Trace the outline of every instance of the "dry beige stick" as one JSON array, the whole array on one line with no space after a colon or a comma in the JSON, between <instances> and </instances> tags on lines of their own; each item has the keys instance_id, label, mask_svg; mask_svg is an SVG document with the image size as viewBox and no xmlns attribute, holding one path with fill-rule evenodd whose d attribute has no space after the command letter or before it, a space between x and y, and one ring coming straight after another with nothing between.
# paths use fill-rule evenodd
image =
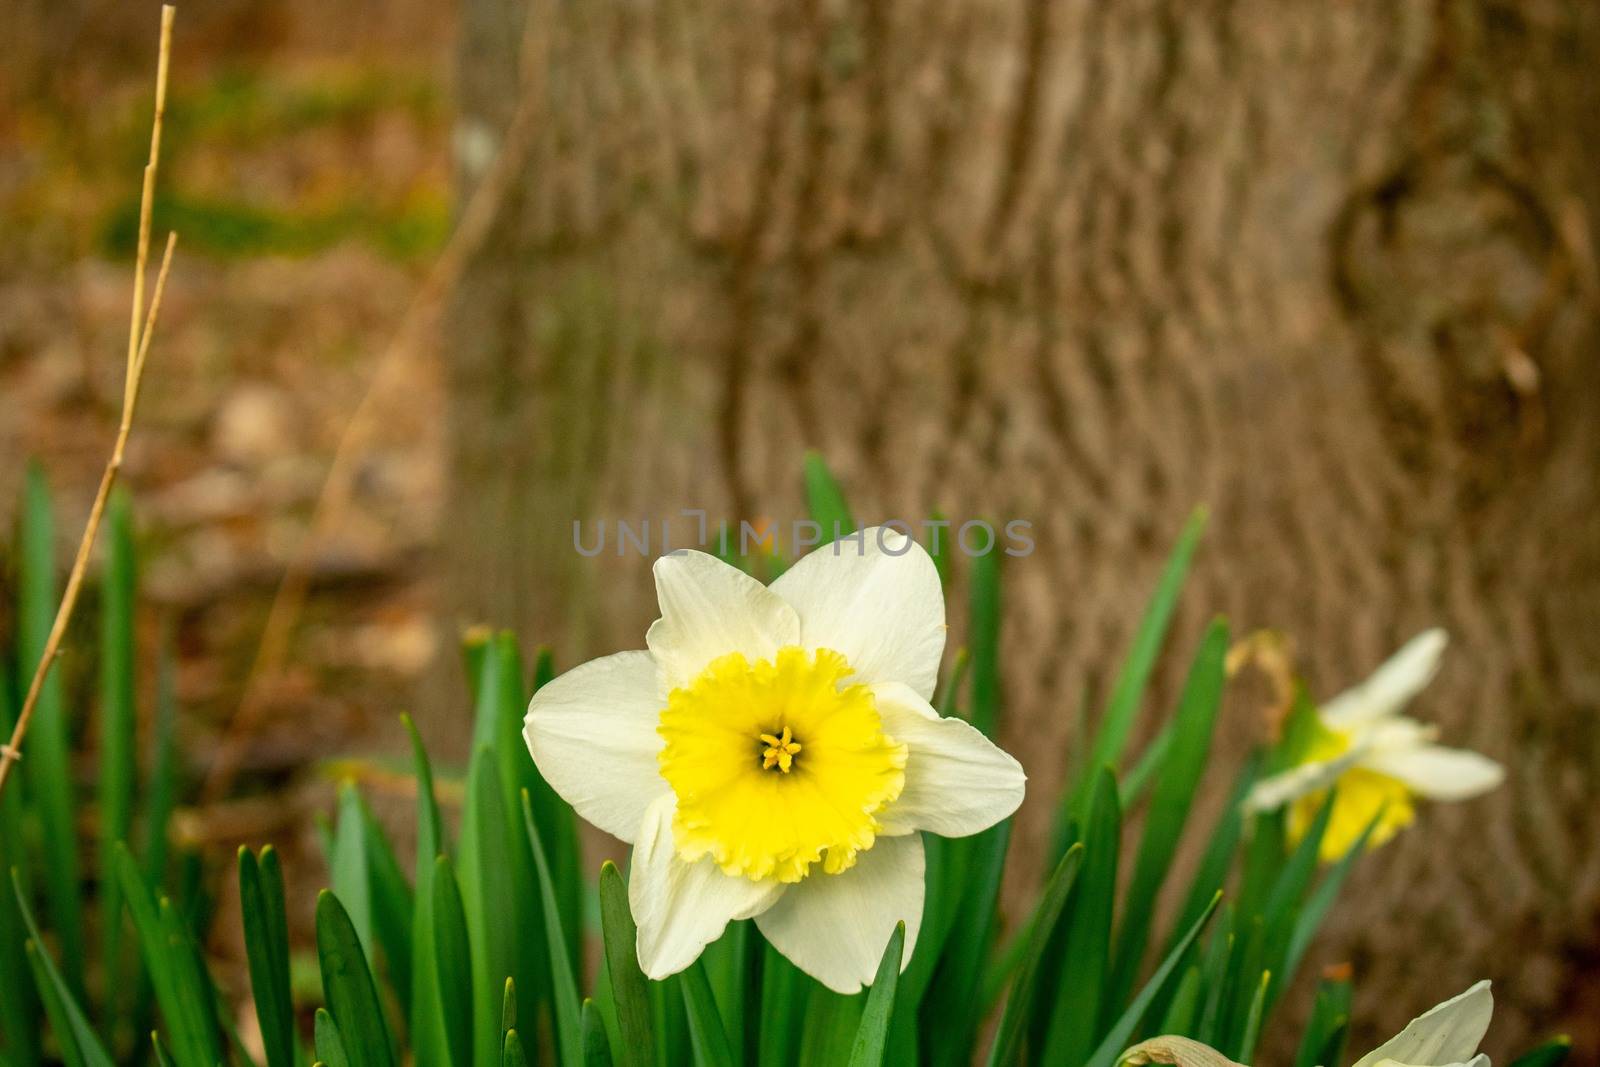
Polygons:
<instances>
[{"instance_id":1,"label":"dry beige stick","mask_svg":"<svg viewBox=\"0 0 1600 1067\"><path fill-rule=\"evenodd\" d=\"M107 501L122 465L126 444L132 425L146 359L170 267L177 234L170 234L147 313L144 304L145 275L148 260L150 220L164 111L174 8L168 5L162 7L155 108L150 155L144 171L140 210L140 231L137 251L122 412L111 456L103 472L58 610L8 744L0 745L0 791L4 786L13 765L21 758L21 747L47 675L60 650L60 644L74 610Z\"/></svg>"},{"instance_id":2,"label":"dry beige stick","mask_svg":"<svg viewBox=\"0 0 1600 1067\"><path fill-rule=\"evenodd\" d=\"M376 403L390 379L402 368L446 296L450 292L499 217L500 210L531 148L542 101L543 40L535 13L543 7L531 4L521 45L523 80L521 97L492 166L469 198L456 228L430 270L378 362L378 368L342 434L314 509L309 529L294 552L273 599L243 695L227 723L201 790L202 802L213 803L226 794L236 774L251 735L266 708L265 683L278 675L288 651L288 641L306 599L315 550L343 512Z\"/></svg>"}]
</instances>

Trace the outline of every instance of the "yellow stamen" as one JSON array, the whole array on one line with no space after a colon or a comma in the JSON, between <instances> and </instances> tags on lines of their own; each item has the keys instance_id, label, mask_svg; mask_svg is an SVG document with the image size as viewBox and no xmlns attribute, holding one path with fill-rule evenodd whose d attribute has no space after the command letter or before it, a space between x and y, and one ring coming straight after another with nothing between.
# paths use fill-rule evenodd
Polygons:
<instances>
[{"instance_id":1,"label":"yellow stamen","mask_svg":"<svg viewBox=\"0 0 1600 1067\"><path fill-rule=\"evenodd\" d=\"M771 770L776 765L781 772L786 774L790 772L794 758L803 748L800 744L793 742L791 728L785 725L780 737L769 733L762 733L759 739L767 746L762 753L763 761L763 769Z\"/></svg>"}]
</instances>

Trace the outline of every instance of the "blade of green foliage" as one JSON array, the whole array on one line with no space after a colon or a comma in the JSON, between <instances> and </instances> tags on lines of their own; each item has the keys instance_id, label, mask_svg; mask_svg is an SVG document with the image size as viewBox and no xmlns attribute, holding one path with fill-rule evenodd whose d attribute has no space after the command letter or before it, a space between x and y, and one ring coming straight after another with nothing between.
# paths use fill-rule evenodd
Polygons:
<instances>
[{"instance_id":1,"label":"blade of green foliage","mask_svg":"<svg viewBox=\"0 0 1600 1067\"><path fill-rule=\"evenodd\" d=\"M371 897L373 931L377 945L381 948L391 987L395 992L403 1014L408 1016L412 985L413 924L414 902L411 887L401 869L388 835L365 802L358 795L358 809L362 822Z\"/></svg>"},{"instance_id":2,"label":"blade of green foliage","mask_svg":"<svg viewBox=\"0 0 1600 1067\"><path fill-rule=\"evenodd\" d=\"M504 985L500 1018L501 1036L502 1044L507 1033L514 1029L517 1024L517 1001L515 980L509 977Z\"/></svg>"},{"instance_id":3,"label":"blade of green foliage","mask_svg":"<svg viewBox=\"0 0 1600 1067\"><path fill-rule=\"evenodd\" d=\"M1299 966L1356 862L1366 851L1369 840L1383 817L1384 812L1380 810L1369 822L1350 849L1324 875L1297 915L1282 963L1283 989L1293 982Z\"/></svg>"},{"instance_id":4,"label":"blade of green foliage","mask_svg":"<svg viewBox=\"0 0 1600 1067\"><path fill-rule=\"evenodd\" d=\"M176 747L177 712L173 626L170 620L164 620L160 630L155 673L154 716L150 754L142 794L142 842L138 860L147 885L158 888L166 884L169 872L169 826L178 796L178 755ZM154 1023L156 1003L154 981L148 969L141 966L136 971L131 1018L136 1033L142 1033ZM112 871L113 877L121 896L121 882Z\"/></svg>"},{"instance_id":5,"label":"blade of green foliage","mask_svg":"<svg viewBox=\"0 0 1600 1067\"><path fill-rule=\"evenodd\" d=\"M536 1016L541 1004L552 1008L553 982L544 934L543 907L530 846L520 816L520 793L527 788L542 832L549 828L548 848L561 839L563 873L570 862L574 880L578 877L576 859L567 857L575 834L572 815L537 772L521 734L526 701L523 685L521 659L514 636L502 630L490 636L484 658L477 711L476 736L485 740L496 762L504 819L502 852L498 861L506 865L511 885L515 924L504 928L506 939L512 942L510 964L521 996ZM563 928L570 928L569 959L580 959L582 950L575 937L582 921L581 912L563 915ZM461 873L465 890L466 872L464 864Z\"/></svg>"},{"instance_id":6,"label":"blade of green foliage","mask_svg":"<svg viewBox=\"0 0 1600 1067\"><path fill-rule=\"evenodd\" d=\"M1238 969L1233 966L1238 944L1234 931L1234 914L1232 906L1223 907L1204 957L1203 968L1205 996L1194 1037L1213 1047L1223 1042L1219 1032L1226 1021L1224 1017L1231 990L1228 984L1231 976Z\"/></svg>"},{"instance_id":7,"label":"blade of green foliage","mask_svg":"<svg viewBox=\"0 0 1600 1067\"><path fill-rule=\"evenodd\" d=\"M465 1067L469 1060L453 1056L443 1028L441 993L438 984L438 965L434 955L434 893L432 881L437 861L446 849L435 793L431 764L412 717L402 713L401 721L411 741L417 792L417 814L416 861L411 928L411 969L412 981L408 1022L410 1039L417 1062L434 1063L454 1062L458 1067ZM470 1013L470 980L458 992L465 998Z\"/></svg>"},{"instance_id":8,"label":"blade of green foliage","mask_svg":"<svg viewBox=\"0 0 1600 1067\"><path fill-rule=\"evenodd\" d=\"M503 1040L501 1062L502 1067L528 1067L528 1061L518 1029L513 1028L508 1030Z\"/></svg>"},{"instance_id":9,"label":"blade of green foliage","mask_svg":"<svg viewBox=\"0 0 1600 1067\"><path fill-rule=\"evenodd\" d=\"M795 1064L803 1021L807 977L771 946L767 944L763 950L760 1027L757 1063L760 1067L791 1067Z\"/></svg>"},{"instance_id":10,"label":"blade of green foliage","mask_svg":"<svg viewBox=\"0 0 1600 1067\"><path fill-rule=\"evenodd\" d=\"M162 1043L157 1033L152 1032L150 1036L152 1048L152 1053L159 1067L177 1067Z\"/></svg>"},{"instance_id":11,"label":"blade of green foliage","mask_svg":"<svg viewBox=\"0 0 1600 1067\"><path fill-rule=\"evenodd\" d=\"M599 899L604 948L609 979L622 1040L618 1051L623 1067L649 1067L656 1062L655 1046L648 982L638 964L636 950L636 928L629 905L626 887L616 864L608 861L602 865L599 881Z\"/></svg>"},{"instance_id":12,"label":"blade of green foliage","mask_svg":"<svg viewBox=\"0 0 1600 1067\"><path fill-rule=\"evenodd\" d=\"M136 773L135 735L136 731L134 606L136 598L136 562L130 506L126 494L118 490L111 499L107 514L107 554L101 594L100 660L100 718L98 794L99 866L101 893L101 959L108 976L107 998L115 998L120 990L115 978L121 974L121 899L113 873L114 845L129 841Z\"/></svg>"},{"instance_id":13,"label":"blade of green foliage","mask_svg":"<svg viewBox=\"0 0 1600 1067\"><path fill-rule=\"evenodd\" d=\"M805 490L810 516L821 528L822 543L827 544L841 536L855 532L857 527L852 517L844 494L821 454L815 451L806 452L803 463Z\"/></svg>"},{"instance_id":14,"label":"blade of green foliage","mask_svg":"<svg viewBox=\"0 0 1600 1067\"><path fill-rule=\"evenodd\" d=\"M50 1029L56 1031L56 1042L61 1048L61 1059L67 1067L110 1067L110 1056L83 1019L83 1011L45 951L39 947L37 941L29 941L24 947L27 953L27 963L34 973L34 980ZM93 1045L85 1046L84 1040L93 1041Z\"/></svg>"},{"instance_id":15,"label":"blade of green foliage","mask_svg":"<svg viewBox=\"0 0 1600 1067\"><path fill-rule=\"evenodd\" d=\"M473 986L471 952L465 912L454 871L447 856L439 855L435 860L429 880L432 902L430 910L432 947L429 957L437 969L432 989L436 991L437 1027L450 1063L458 1067L470 1067L473 1046Z\"/></svg>"},{"instance_id":16,"label":"blade of green foliage","mask_svg":"<svg viewBox=\"0 0 1600 1067\"><path fill-rule=\"evenodd\" d=\"M884 1063L891 1017L893 1013L904 948L905 925L903 921L898 923L886 946L862 1012L862 1017L850 1050L849 1067L880 1067Z\"/></svg>"},{"instance_id":17,"label":"blade of green foliage","mask_svg":"<svg viewBox=\"0 0 1600 1067\"><path fill-rule=\"evenodd\" d=\"M989 738L997 736L1001 698L1000 679L1000 635L1002 611L1001 592L1001 556L995 551L973 558L970 580L969 605L969 638L971 658L971 722Z\"/></svg>"},{"instance_id":18,"label":"blade of green foliage","mask_svg":"<svg viewBox=\"0 0 1600 1067\"><path fill-rule=\"evenodd\" d=\"M68 1062L83 1067L112 1067L113 1062L95 1034L79 1001L50 956L43 948L43 940L25 898L23 884L17 872L12 870L12 886L28 939L24 948L42 1005Z\"/></svg>"},{"instance_id":19,"label":"blade of green foliage","mask_svg":"<svg viewBox=\"0 0 1600 1067\"><path fill-rule=\"evenodd\" d=\"M1558 1067L1565 1062L1570 1054L1572 1046L1572 1039L1564 1035L1560 1035L1521 1055L1511 1063L1509 1067Z\"/></svg>"},{"instance_id":20,"label":"blade of green foliage","mask_svg":"<svg viewBox=\"0 0 1600 1067\"><path fill-rule=\"evenodd\" d=\"M343 1041L333 1017L326 1009L318 1008L314 1016L314 1047L317 1060L327 1067L351 1067L350 1061L345 1051Z\"/></svg>"},{"instance_id":21,"label":"blade of green foliage","mask_svg":"<svg viewBox=\"0 0 1600 1067\"><path fill-rule=\"evenodd\" d=\"M985 1010L979 993L996 923L995 912L1003 869L1012 830L1012 821L1008 819L975 836L950 842L954 856L950 865L955 876L963 878L965 884L956 897L963 920L951 930L940 968L921 1005L920 1018L923 1050L934 1067L966 1063Z\"/></svg>"},{"instance_id":22,"label":"blade of green foliage","mask_svg":"<svg viewBox=\"0 0 1600 1067\"><path fill-rule=\"evenodd\" d=\"M35 708L21 765L31 807L39 823L45 910L58 937L62 973L79 1000L84 996L85 943L76 830L74 824L68 721L59 663L51 665ZM17 639L19 676L25 688L40 661L59 605L56 581L55 524L48 486L40 467L31 463L26 474L19 541Z\"/></svg>"},{"instance_id":23,"label":"blade of green foliage","mask_svg":"<svg viewBox=\"0 0 1600 1067\"><path fill-rule=\"evenodd\" d=\"M1262 950L1253 964L1275 974L1281 974L1286 954L1292 949L1292 940L1308 887L1316 873L1321 843L1332 815L1335 797L1331 790L1304 837L1297 845L1275 881L1262 915ZM1264 996L1268 1009L1274 1003L1283 983L1274 981Z\"/></svg>"},{"instance_id":24,"label":"blade of green foliage","mask_svg":"<svg viewBox=\"0 0 1600 1067\"><path fill-rule=\"evenodd\" d=\"M750 972L750 919L729 923L717 941L711 942L701 954L701 962L706 970L706 981L710 983L710 992L717 1002L717 1012L728 1032L728 1045L736 1051L744 1050L744 1020Z\"/></svg>"},{"instance_id":25,"label":"blade of green foliage","mask_svg":"<svg viewBox=\"0 0 1600 1067\"><path fill-rule=\"evenodd\" d=\"M568 941L564 932L555 887L539 829L535 822L530 794L525 788L520 795L522 817L533 855L539 884L547 945L551 966L557 1039L561 1062L569 1067L582 1067L581 999L578 992L572 959L568 954Z\"/></svg>"},{"instance_id":26,"label":"blade of green foliage","mask_svg":"<svg viewBox=\"0 0 1600 1067\"><path fill-rule=\"evenodd\" d=\"M139 940L142 957L151 980L175 1058L182 1067L213 1067L223 1059L221 1029L217 1019L208 976L186 919L168 897L156 898L143 881L137 865L124 845L115 850L114 867Z\"/></svg>"},{"instance_id":27,"label":"blade of green foliage","mask_svg":"<svg viewBox=\"0 0 1600 1067\"><path fill-rule=\"evenodd\" d=\"M582 980L584 907L585 903L583 858L577 815L546 781L533 762L522 732L527 700L520 696L518 702L510 710L505 738L517 753L516 765L520 768L519 789L528 789L554 878L562 925L568 937L568 951L578 978ZM535 651L531 690L535 692L555 676L554 655L547 646Z\"/></svg>"},{"instance_id":28,"label":"blade of green foliage","mask_svg":"<svg viewBox=\"0 0 1600 1067\"><path fill-rule=\"evenodd\" d=\"M1347 978L1324 978L1318 985L1310 1017L1307 1021L1295 1062L1295 1067L1315 1067L1340 1064L1343 1059L1343 1049L1350 1019L1351 985Z\"/></svg>"},{"instance_id":29,"label":"blade of green foliage","mask_svg":"<svg viewBox=\"0 0 1600 1067\"><path fill-rule=\"evenodd\" d=\"M1214 913L1221 896L1219 891L1201 915L1157 968L1145 985L1106 1033L1101 1042L1087 1061L1087 1067L1112 1067L1131 1040L1154 1000L1166 984L1179 963Z\"/></svg>"},{"instance_id":30,"label":"blade of green foliage","mask_svg":"<svg viewBox=\"0 0 1600 1067\"><path fill-rule=\"evenodd\" d=\"M1083 838L1085 849L1081 870L1075 882L1060 929L1052 936L1060 968L1053 973L1053 1009L1047 1014L1042 1063L1080 1064L1101 1034L1101 1019L1116 1007L1105 1000L1121 834L1121 816L1115 775L1105 767L1096 781Z\"/></svg>"},{"instance_id":31,"label":"blade of green foliage","mask_svg":"<svg viewBox=\"0 0 1600 1067\"><path fill-rule=\"evenodd\" d=\"M1131 990L1145 952L1156 901L1181 840L1196 789L1202 777L1210 747L1225 677L1224 662L1230 637L1226 623L1218 619L1205 633L1181 697L1170 744L1164 750L1131 881L1124 898L1113 972L1106 1003L1122 1005Z\"/></svg>"},{"instance_id":32,"label":"blade of green foliage","mask_svg":"<svg viewBox=\"0 0 1600 1067\"><path fill-rule=\"evenodd\" d=\"M1255 1049L1259 1036L1267 1001L1268 991L1272 984L1272 971L1262 971L1254 986L1255 991L1249 1005L1240 1039L1234 1051L1234 1057L1241 1062L1253 1059Z\"/></svg>"},{"instance_id":33,"label":"blade of green foliage","mask_svg":"<svg viewBox=\"0 0 1600 1067\"><path fill-rule=\"evenodd\" d=\"M496 761L488 747L479 747L470 761L462 820L457 874L470 937L475 1011L473 1063L491 1063L501 1052L502 1036L498 1015L498 1000L507 978L514 975L513 957L521 943L514 935L518 919L512 870L506 858L511 849L509 813L505 810Z\"/></svg>"},{"instance_id":34,"label":"blade of green foliage","mask_svg":"<svg viewBox=\"0 0 1600 1067\"><path fill-rule=\"evenodd\" d=\"M1202 984L1202 975L1198 966L1191 965L1183 973L1171 999L1165 1010L1162 1023L1157 1027L1158 1033L1183 1036L1190 1035L1198 1017Z\"/></svg>"},{"instance_id":35,"label":"blade of green foliage","mask_svg":"<svg viewBox=\"0 0 1600 1067\"><path fill-rule=\"evenodd\" d=\"M1260 752L1253 752L1239 773L1229 797L1209 835L1207 846L1175 923L1168 946L1168 951L1208 905L1211 898L1222 889L1233 866L1243 828L1242 804L1257 777L1261 761Z\"/></svg>"},{"instance_id":36,"label":"blade of green foliage","mask_svg":"<svg viewBox=\"0 0 1600 1067\"><path fill-rule=\"evenodd\" d=\"M144 790L145 839L142 859L146 881L153 886L163 886L167 875L169 822L177 800L176 703L175 659L172 649L171 626L164 626L157 662L153 753Z\"/></svg>"},{"instance_id":37,"label":"blade of green foliage","mask_svg":"<svg viewBox=\"0 0 1600 1067\"><path fill-rule=\"evenodd\" d=\"M445 844L436 797L431 762L411 715L403 713L400 717L411 743L417 792L417 810L418 892L425 871L431 871L436 857L446 851Z\"/></svg>"},{"instance_id":38,"label":"blade of green foliage","mask_svg":"<svg viewBox=\"0 0 1600 1067\"><path fill-rule=\"evenodd\" d=\"M346 1058L351 1067L394 1067L393 1045L384 1016L384 1011L359 934L349 914L333 892L325 890L319 894L316 910L316 937L325 1001L337 1029Z\"/></svg>"},{"instance_id":39,"label":"blade of green foliage","mask_svg":"<svg viewBox=\"0 0 1600 1067\"><path fill-rule=\"evenodd\" d=\"M859 995L847 996L836 993L813 981L808 981L809 994L801 1036L798 1063L805 1067L815 1064L836 1064L845 1062L860 1026L864 1008L864 998Z\"/></svg>"},{"instance_id":40,"label":"blade of green foliage","mask_svg":"<svg viewBox=\"0 0 1600 1067\"><path fill-rule=\"evenodd\" d=\"M688 1018L690 1035L697 1062L705 1067L735 1067L738 1061L728 1041L725 1025L718 1012L713 994L702 965L698 960L679 975Z\"/></svg>"},{"instance_id":41,"label":"blade of green foliage","mask_svg":"<svg viewBox=\"0 0 1600 1067\"><path fill-rule=\"evenodd\" d=\"M682 975L671 975L666 980L650 982L651 1010L654 1029L654 1045L657 1051L657 1062L664 1067L683 1067L694 1062L687 1012L682 987Z\"/></svg>"},{"instance_id":42,"label":"blade of green foliage","mask_svg":"<svg viewBox=\"0 0 1600 1067\"><path fill-rule=\"evenodd\" d=\"M1073 887L1084 856L1084 846L1080 843L1070 848L1058 864L1046 887L1029 925L1029 937L999 1023L988 1061L989 1067L1005 1067L1018 1061L1036 991L1036 984L1045 953L1054 936Z\"/></svg>"},{"instance_id":43,"label":"blade of green foliage","mask_svg":"<svg viewBox=\"0 0 1600 1067\"><path fill-rule=\"evenodd\" d=\"M1188 520L1164 569L1138 628L1090 748L1087 767L1119 766L1133 728L1146 686L1152 673L1178 601L1192 558L1205 524L1205 510L1196 510ZM1081 817L1087 808L1093 788L1093 777L1087 777L1062 795L1066 810ZM1058 841L1056 852L1063 851L1068 842Z\"/></svg>"},{"instance_id":44,"label":"blade of green foliage","mask_svg":"<svg viewBox=\"0 0 1600 1067\"><path fill-rule=\"evenodd\" d=\"M1158 772L1170 757L1178 722L1176 718L1165 724L1145 749L1131 768L1120 777L1119 786L1122 807L1125 811L1130 810L1142 799L1146 790L1155 779Z\"/></svg>"},{"instance_id":45,"label":"blade of green foliage","mask_svg":"<svg viewBox=\"0 0 1600 1067\"><path fill-rule=\"evenodd\" d=\"M360 796L353 782L344 780L338 788L338 813L334 828L333 848L330 864L331 887L354 927L370 963L375 961L372 878L369 867L369 849L366 838L368 825L362 814Z\"/></svg>"},{"instance_id":46,"label":"blade of green foliage","mask_svg":"<svg viewBox=\"0 0 1600 1067\"><path fill-rule=\"evenodd\" d=\"M38 1024L40 1007L24 947L26 938L17 896L26 897L22 790L14 787L0 794L0 875L9 870L22 889L18 895L0 888L0 1045L12 1061L9 1067L37 1067L42 1061ZM6 669L5 649L0 649L0 736L9 739L16 714L11 679Z\"/></svg>"},{"instance_id":47,"label":"blade of green foliage","mask_svg":"<svg viewBox=\"0 0 1600 1067\"><path fill-rule=\"evenodd\" d=\"M294 1067L295 1023L290 989L289 954L282 875L275 850L269 845L263 849L260 862L247 847L238 849L238 870L243 931L254 1000L267 1067Z\"/></svg>"},{"instance_id":48,"label":"blade of green foliage","mask_svg":"<svg viewBox=\"0 0 1600 1067\"><path fill-rule=\"evenodd\" d=\"M611 1067L612 1062L611 1049L606 1027L599 1010L593 1000L586 998L582 1003L580 1013L583 1049L582 1067Z\"/></svg>"}]
</instances>

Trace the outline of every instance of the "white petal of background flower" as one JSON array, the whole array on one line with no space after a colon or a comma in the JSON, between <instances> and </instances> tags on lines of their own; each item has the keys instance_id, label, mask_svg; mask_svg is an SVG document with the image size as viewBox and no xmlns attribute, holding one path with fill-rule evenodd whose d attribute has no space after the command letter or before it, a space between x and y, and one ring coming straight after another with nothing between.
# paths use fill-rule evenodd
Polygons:
<instances>
[{"instance_id":1,"label":"white petal of background flower","mask_svg":"<svg viewBox=\"0 0 1600 1067\"><path fill-rule=\"evenodd\" d=\"M800 625L794 608L754 578L706 553L684 550L659 558L653 567L661 616L648 630L647 645L665 671L667 689L687 685L713 660L738 651L752 662L773 658L780 647L799 643Z\"/></svg>"},{"instance_id":2,"label":"white petal of background flower","mask_svg":"<svg viewBox=\"0 0 1600 1067\"><path fill-rule=\"evenodd\" d=\"M901 968L911 958L923 914L924 860L922 839L917 835L879 839L872 848L860 854L855 866L840 874L814 876L794 885L770 908L756 917L756 923L767 940L790 961L835 992L851 995L873 979L885 947L898 921L907 923Z\"/></svg>"},{"instance_id":3,"label":"white petal of background flower","mask_svg":"<svg viewBox=\"0 0 1600 1067\"><path fill-rule=\"evenodd\" d=\"M723 874L709 856L689 865L678 858L674 847L671 824L676 801L669 795L650 805L633 852L628 889L630 906L637 926L637 954L642 971L655 980L680 971L694 961L708 944L717 939L731 920L749 918L771 907L784 893L784 886L776 882L759 883Z\"/></svg>"},{"instance_id":4,"label":"white petal of background flower","mask_svg":"<svg viewBox=\"0 0 1600 1067\"><path fill-rule=\"evenodd\" d=\"M1335 759L1306 763L1274 775L1255 784L1246 797L1243 806L1247 813L1273 810L1295 799L1328 787L1344 772L1364 759L1365 749L1356 747Z\"/></svg>"},{"instance_id":5,"label":"white petal of background flower","mask_svg":"<svg viewBox=\"0 0 1600 1067\"><path fill-rule=\"evenodd\" d=\"M1398 779L1420 796L1433 800L1454 801L1472 798L1498 787L1505 778L1504 768L1493 760L1474 752L1434 745L1424 745L1416 748L1374 752L1363 761L1363 766Z\"/></svg>"},{"instance_id":6,"label":"white petal of background flower","mask_svg":"<svg viewBox=\"0 0 1600 1067\"><path fill-rule=\"evenodd\" d=\"M625 842L633 843L649 804L670 792L657 767L657 754L664 743L656 731L662 702L657 665L649 652L627 651L582 664L542 686L532 699L525 719L524 737L537 767L548 782L586 820Z\"/></svg>"},{"instance_id":7,"label":"white petal of background flower","mask_svg":"<svg viewBox=\"0 0 1600 1067\"><path fill-rule=\"evenodd\" d=\"M1012 814L1024 799L1026 776L1021 765L964 720L940 717L928 703L904 683L883 683L872 687L886 734L909 747L904 788L899 796L880 817L889 835L925 830L949 837L962 837L980 832Z\"/></svg>"},{"instance_id":8,"label":"white petal of background flower","mask_svg":"<svg viewBox=\"0 0 1600 1067\"><path fill-rule=\"evenodd\" d=\"M845 655L861 681L871 684L891 680L905 683L926 700L932 696L946 637L944 597L935 565L923 547L894 529L875 527L863 531L860 545L853 539L818 548L800 560L774 582L771 588L799 612L803 648L830 648Z\"/></svg>"},{"instance_id":9,"label":"white petal of background flower","mask_svg":"<svg viewBox=\"0 0 1600 1067\"><path fill-rule=\"evenodd\" d=\"M1449 639L1445 631L1434 627L1413 638L1379 667L1366 681L1327 701L1321 707L1322 717L1331 726L1342 727L1395 714L1430 682L1437 673L1441 657Z\"/></svg>"},{"instance_id":10,"label":"white petal of background flower","mask_svg":"<svg viewBox=\"0 0 1600 1067\"><path fill-rule=\"evenodd\" d=\"M1412 1021L1402 1032L1359 1060L1353 1067L1375 1067L1386 1060L1417 1067L1440 1067L1476 1061L1474 1056L1489 1025L1493 1009L1493 1001L1489 981L1481 981L1464 992L1440 1004Z\"/></svg>"}]
</instances>

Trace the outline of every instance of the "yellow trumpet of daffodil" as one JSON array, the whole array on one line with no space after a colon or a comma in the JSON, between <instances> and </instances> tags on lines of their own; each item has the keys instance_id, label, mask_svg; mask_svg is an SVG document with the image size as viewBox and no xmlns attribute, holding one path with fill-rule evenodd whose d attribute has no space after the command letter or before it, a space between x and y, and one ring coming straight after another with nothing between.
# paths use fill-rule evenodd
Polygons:
<instances>
[{"instance_id":1,"label":"yellow trumpet of daffodil","mask_svg":"<svg viewBox=\"0 0 1600 1067\"><path fill-rule=\"evenodd\" d=\"M1505 776L1501 765L1477 753L1436 745L1437 729L1400 714L1404 708L1435 676L1448 638L1442 630L1431 629L1412 639L1362 683L1319 706L1313 736L1296 766L1257 783L1246 798L1245 809L1254 813L1288 806L1289 835L1298 841L1313 821L1331 788L1336 788L1334 807L1320 847L1321 858L1329 863L1345 854L1371 824L1370 848L1384 843L1415 819L1415 799L1454 801L1472 798L1499 786Z\"/></svg>"}]
</instances>

